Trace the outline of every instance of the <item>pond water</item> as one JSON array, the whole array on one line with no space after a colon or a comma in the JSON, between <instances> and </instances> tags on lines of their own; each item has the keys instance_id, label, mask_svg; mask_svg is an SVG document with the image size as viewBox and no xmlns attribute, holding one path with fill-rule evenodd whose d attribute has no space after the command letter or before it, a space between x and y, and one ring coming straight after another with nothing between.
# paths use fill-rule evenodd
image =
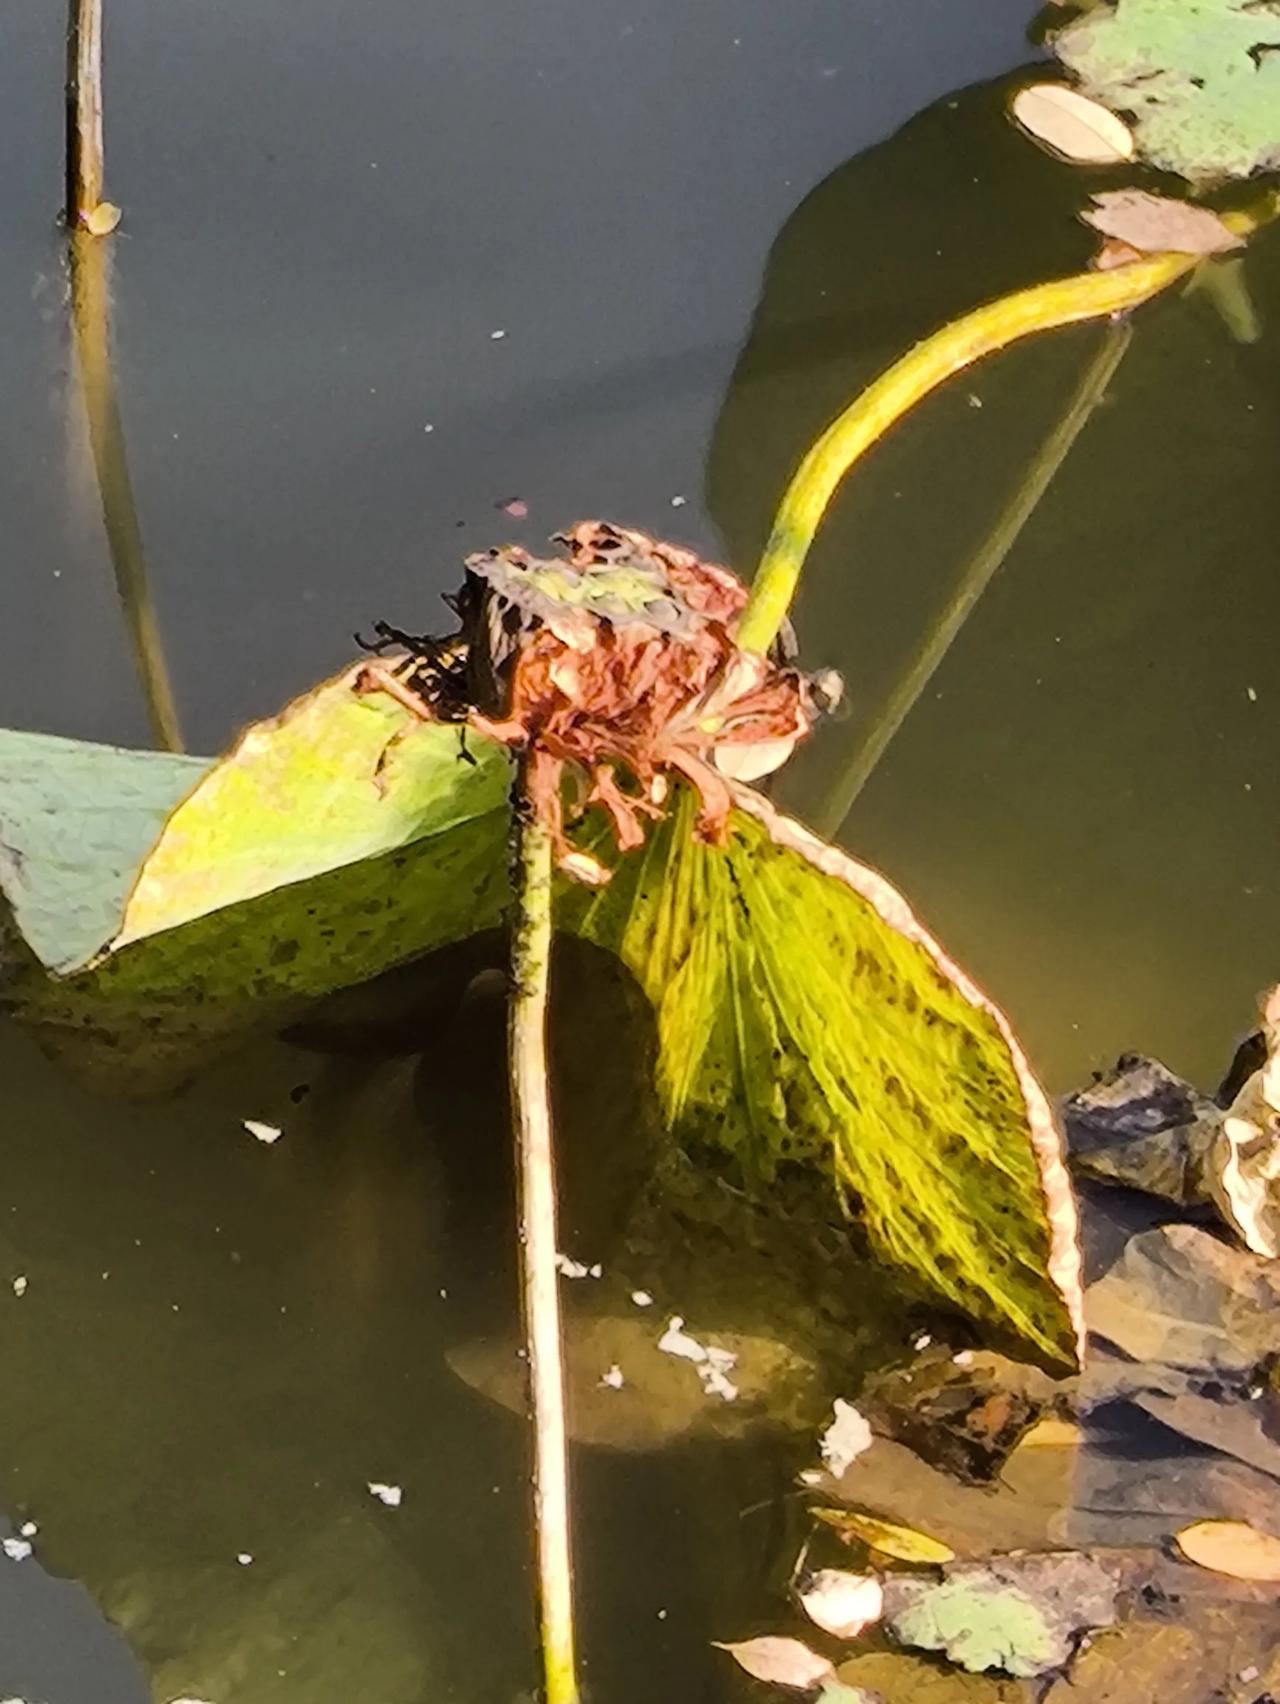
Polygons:
<instances>
[{"instance_id":1,"label":"pond water","mask_svg":"<svg viewBox=\"0 0 1280 1704\"><path fill-rule=\"evenodd\" d=\"M429 628L465 551L598 514L691 544L748 574L794 461L842 402L918 335L978 300L1083 263L1075 207L1105 179L1051 162L1006 126L1002 78L1029 59L1024 0L702 0L424 9L405 0L165 10L108 0L108 191L127 210L110 262L115 385L158 625L188 750L207 752L351 655L350 633L378 618ZM0 1506L41 1529L20 1606L0 1595L0 1691L57 1704L196 1697L218 1704L513 1703L531 1683L522 1426L448 1371L450 1349L513 1330L497 1018L457 1002L436 1009L428 1057L337 1054L268 1039L170 1101L125 1105L71 1084L18 1032L0 1029L4 1168L0 1272L29 1279L7 1316ZM1172 297L1144 313L1112 388L927 692L850 808L844 778L893 683L1059 414L1100 334L1083 329L1016 352L941 395L857 471L820 534L796 616L806 661L845 673L851 709L799 756L780 795L899 881L955 954L1009 1010L1050 1087L1062 1091L1128 1047L1143 1047L1212 1089L1276 967L1280 794L1270 782L1274 733L1280 250L1250 257L1261 339L1237 344L1205 302ZM23 0L7 13L0 70L1 501L10 565L1 584L0 724L142 746L152 738L112 577L72 361L60 194L62 16ZM788 1450L688 1436L646 1450L583 1449L578 1462L586 1677L597 1700L728 1700L742 1687L706 1643L768 1616L786 1573ZM369 1480L404 1484L397 1511L369 1496ZM246 1117L286 1130L271 1148L244 1133Z\"/></svg>"}]
</instances>

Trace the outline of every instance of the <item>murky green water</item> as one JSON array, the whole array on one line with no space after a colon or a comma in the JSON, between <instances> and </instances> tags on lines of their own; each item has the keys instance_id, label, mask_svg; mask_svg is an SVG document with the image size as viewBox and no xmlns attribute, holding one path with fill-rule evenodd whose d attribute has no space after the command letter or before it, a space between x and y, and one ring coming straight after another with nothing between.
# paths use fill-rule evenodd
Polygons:
<instances>
[{"instance_id":1,"label":"murky green water","mask_svg":"<svg viewBox=\"0 0 1280 1704\"><path fill-rule=\"evenodd\" d=\"M403 3L168 12L109 2L109 191L127 210L114 255L115 375L156 610L189 746L205 752L350 655L349 632L378 616L428 626L465 550L597 513L684 540L749 572L790 466L842 401L913 338L978 299L1080 265L1087 250L1071 214L1091 180L1039 156L1004 125L998 84L943 97L1025 60L1023 0L618 6L423 9ZM334 1056L269 1040L172 1101L138 1107L91 1098L9 1029L0 1034L0 1279L27 1276L27 1294L6 1302L0 1506L40 1525L39 1556L54 1574L81 1580L132 1643L107 1653L90 1608L34 1594L0 1656L0 1688L54 1704L192 1696L218 1704L511 1703L531 1682L522 1426L448 1370L449 1351L480 1339L505 1356L514 1322L498 1029L493 1012L454 1003L430 1010L428 1057ZM1114 386L971 622L847 818L840 781L896 675L1060 411L1099 333L1072 332L1009 356L938 398L855 475L820 537L797 618L808 662L844 670L853 708L799 757L781 792L899 880L954 951L1006 1005L1054 1088L1128 1047L1143 1046L1211 1086L1275 966L1274 634L1280 622L1276 246L1250 259L1263 340L1234 345L1205 304L1171 299L1144 313ZM61 15L24 4L6 19L0 69L1 506L7 543L0 723L144 745L148 729L115 597L71 367L63 250L54 222L60 184ZM720 1700L739 1690L705 1642L769 1617L787 1562L788 1448L689 1435L659 1448L577 1454L587 1678L598 1700ZM595 1132L632 1128L635 1102L615 1098ZM367 1494L370 1479L405 1486L394 1512ZM271 1148L245 1135L245 1117L285 1129Z\"/></svg>"}]
</instances>

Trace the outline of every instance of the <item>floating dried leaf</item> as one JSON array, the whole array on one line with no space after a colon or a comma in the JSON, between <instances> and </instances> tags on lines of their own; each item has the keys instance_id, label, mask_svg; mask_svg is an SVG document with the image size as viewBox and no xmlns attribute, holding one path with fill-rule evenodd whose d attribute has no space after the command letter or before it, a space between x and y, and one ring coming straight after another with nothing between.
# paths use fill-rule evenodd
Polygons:
<instances>
[{"instance_id":1,"label":"floating dried leaf","mask_svg":"<svg viewBox=\"0 0 1280 1704\"><path fill-rule=\"evenodd\" d=\"M1280 1582L1280 1538L1261 1531L1247 1523L1239 1521L1202 1521L1180 1530L1174 1537L1178 1548L1187 1559L1204 1568L1242 1580L1269 1582Z\"/></svg>"},{"instance_id":2,"label":"floating dried leaf","mask_svg":"<svg viewBox=\"0 0 1280 1704\"><path fill-rule=\"evenodd\" d=\"M891 1522L853 1510L823 1508L812 1511L815 1516L838 1531L847 1539L857 1539L881 1555L897 1561L923 1566L938 1565L952 1561L956 1552L944 1543L911 1527Z\"/></svg>"},{"instance_id":3,"label":"floating dried leaf","mask_svg":"<svg viewBox=\"0 0 1280 1704\"><path fill-rule=\"evenodd\" d=\"M1082 220L1100 232L1143 254L1174 252L1201 255L1219 254L1244 247L1244 238L1233 232L1212 209L1184 201L1130 188L1093 195L1093 206L1079 214Z\"/></svg>"},{"instance_id":4,"label":"floating dried leaf","mask_svg":"<svg viewBox=\"0 0 1280 1704\"><path fill-rule=\"evenodd\" d=\"M1050 82L1031 85L1018 92L1010 108L1014 120L1036 141L1058 157L1079 164L1116 164L1132 159L1135 151L1134 137L1128 126L1109 109L1063 84Z\"/></svg>"},{"instance_id":5,"label":"floating dried leaf","mask_svg":"<svg viewBox=\"0 0 1280 1704\"><path fill-rule=\"evenodd\" d=\"M830 1662L796 1639L778 1636L762 1636L741 1642L712 1641L714 1646L729 1653L748 1674L762 1681L799 1690L808 1690L833 1677L836 1671Z\"/></svg>"}]
</instances>

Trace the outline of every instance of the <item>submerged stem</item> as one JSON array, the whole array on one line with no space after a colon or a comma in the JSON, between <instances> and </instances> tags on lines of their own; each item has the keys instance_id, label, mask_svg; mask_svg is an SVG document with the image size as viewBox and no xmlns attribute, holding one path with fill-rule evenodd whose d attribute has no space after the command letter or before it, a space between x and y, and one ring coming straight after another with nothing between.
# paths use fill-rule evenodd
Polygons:
<instances>
[{"instance_id":1,"label":"submerged stem","mask_svg":"<svg viewBox=\"0 0 1280 1704\"><path fill-rule=\"evenodd\" d=\"M549 832L532 814L523 763L514 794L516 911L513 938L508 1052L518 1175L522 1289L534 1426L534 1513L540 1621L546 1704L577 1704L563 1367L557 1266L556 1194L547 1062L546 1025L552 931L552 846Z\"/></svg>"},{"instance_id":2,"label":"submerged stem","mask_svg":"<svg viewBox=\"0 0 1280 1704\"><path fill-rule=\"evenodd\" d=\"M868 387L829 426L807 452L783 496L736 635L742 649L763 653L773 643L790 608L805 557L832 497L851 466L911 408L956 373L1026 337L1055 328L1124 312L1152 298L1192 270L1199 262L1195 255L1165 252L1109 270L1086 272L1014 292L954 320L916 345ZM1253 208L1221 215L1227 227L1244 236L1280 214L1280 192L1269 192Z\"/></svg>"},{"instance_id":3,"label":"submerged stem","mask_svg":"<svg viewBox=\"0 0 1280 1704\"><path fill-rule=\"evenodd\" d=\"M1127 322L1110 324L1060 420L1043 443L985 539L971 558L948 601L884 705L878 717L818 807L812 824L825 838L835 836L886 749L920 697L989 584L1008 555L1096 407L1101 402L1130 342L1133 327Z\"/></svg>"}]
</instances>

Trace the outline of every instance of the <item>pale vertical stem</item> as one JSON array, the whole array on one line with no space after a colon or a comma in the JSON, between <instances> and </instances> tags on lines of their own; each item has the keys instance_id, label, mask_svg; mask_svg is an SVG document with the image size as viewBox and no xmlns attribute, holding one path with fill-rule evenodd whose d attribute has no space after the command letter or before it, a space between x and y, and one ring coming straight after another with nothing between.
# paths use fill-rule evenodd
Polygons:
<instances>
[{"instance_id":1,"label":"pale vertical stem","mask_svg":"<svg viewBox=\"0 0 1280 1704\"><path fill-rule=\"evenodd\" d=\"M1083 428L1103 398L1132 337L1129 323L1110 324L1059 422L1042 445L985 540L970 559L951 596L890 695L875 722L816 810L812 825L827 838L838 831L887 748L935 674L951 646L1054 479Z\"/></svg>"},{"instance_id":2,"label":"pale vertical stem","mask_svg":"<svg viewBox=\"0 0 1280 1704\"><path fill-rule=\"evenodd\" d=\"M109 313L110 248L79 228L70 232L73 329L90 443L113 570L137 670L155 739L168 750L183 750L181 730L146 571L140 527L130 479L111 356Z\"/></svg>"},{"instance_id":3,"label":"pale vertical stem","mask_svg":"<svg viewBox=\"0 0 1280 1704\"><path fill-rule=\"evenodd\" d=\"M517 1162L522 1290L534 1428L533 1500L540 1624L546 1704L577 1704L564 1378L557 1265L556 1191L547 1056L547 1009L552 933L552 849L549 831L534 817L522 765L514 796L514 881L516 897L509 1024L509 1068Z\"/></svg>"},{"instance_id":4,"label":"pale vertical stem","mask_svg":"<svg viewBox=\"0 0 1280 1704\"><path fill-rule=\"evenodd\" d=\"M102 84L102 0L69 0L67 83L67 224L74 229L83 214L91 213L102 200L104 163Z\"/></svg>"}]
</instances>

